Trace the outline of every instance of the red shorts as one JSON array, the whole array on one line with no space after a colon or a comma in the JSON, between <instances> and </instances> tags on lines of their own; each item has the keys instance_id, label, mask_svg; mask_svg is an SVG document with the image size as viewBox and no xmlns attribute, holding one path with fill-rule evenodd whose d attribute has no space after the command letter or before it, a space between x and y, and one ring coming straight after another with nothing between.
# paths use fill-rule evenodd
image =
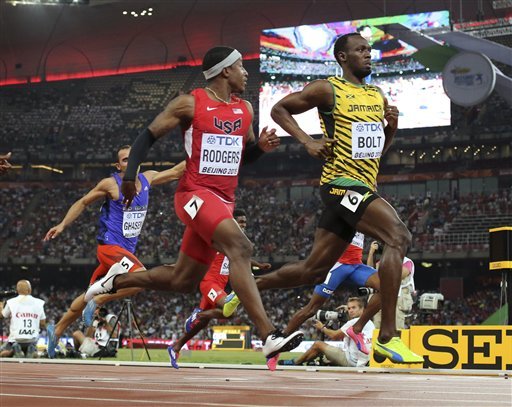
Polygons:
<instances>
[{"instance_id":1,"label":"red shorts","mask_svg":"<svg viewBox=\"0 0 512 407\"><path fill-rule=\"evenodd\" d=\"M98 245L97 252L97 258L100 264L94 272L90 280L90 284L92 284L107 273L110 268L113 264L121 261L125 257L134 265L129 269L129 273L146 267L131 253L125 249L117 245Z\"/></svg>"},{"instance_id":2,"label":"red shorts","mask_svg":"<svg viewBox=\"0 0 512 407\"><path fill-rule=\"evenodd\" d=\"M202 295L199 307L203 310L205 310L217 308L216 302L219 298L223 298L227 295L225 291L225 285L223 286L217 282L209 280L203 280L200 284L200 291Z\"/></svg>"},{"instance_id":3,"label":"red shorts","mask_svg":"<svg viewBox=\"0 0 512 407\"><path fill-rule=\"evenodd\" d=\"M216 254L216 250L211 247L213 235L219 223L226 219L233 218L234 203L225 202L219 196L208 190L205 189L192 191L175 193L175 210L177 215L186 226L180 250L188 256L201 263L210 265Z\"/></svg>"}]
</instances>

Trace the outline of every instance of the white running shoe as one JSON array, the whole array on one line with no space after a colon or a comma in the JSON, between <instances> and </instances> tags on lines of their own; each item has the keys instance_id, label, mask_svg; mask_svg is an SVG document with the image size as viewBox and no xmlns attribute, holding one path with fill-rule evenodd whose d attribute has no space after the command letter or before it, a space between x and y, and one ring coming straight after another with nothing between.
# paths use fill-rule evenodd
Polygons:
<instances>
[{"instance_id":1,"label":"white running shoe","mask_svg":"<svg viewBox=\"0 0 512 407\"><path fill-rule=\"evenodd\" d=\"M298 346L302 341L305 335L300 331L294 332L285 338L284 335L281 331L277 330L270 334L267 338L263 346L263 354L267 359L272 358L276 355L280 353L290 351Z\"/></svg>"},{"instance_id":2,"label":"white running shoe","mask_svg":"<svg viewBox=\"0 0 512 407\"><path fill-rule=\"evenodd\" d=\"M100 279L91 285L87 290L84 297L85 302L89 302L94 296L101 294L106 294L116 292L113 286L114 278L118 275L126 273L128 272L120 263L114 263L111 267L105 276Z\"/></svg>"}]
</instances>

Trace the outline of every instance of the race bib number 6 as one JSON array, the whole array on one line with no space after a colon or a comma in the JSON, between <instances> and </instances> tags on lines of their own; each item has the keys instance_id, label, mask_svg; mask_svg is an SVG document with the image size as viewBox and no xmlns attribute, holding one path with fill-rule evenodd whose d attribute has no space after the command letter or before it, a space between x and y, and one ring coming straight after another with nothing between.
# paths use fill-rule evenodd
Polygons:
<instances>
[{"instance_id":1,"label":"race bib number 6","mask_svg":"<svg viewBox=\"0 0 512 407\"><path fill-rule=\"evenodd\" d=\"M341 205L345 207L352 212L355 213L357 209L362 201L363 196L357 192L351 190L347 190L343 198L340 203Z\"/></svg>"}]
</instances>

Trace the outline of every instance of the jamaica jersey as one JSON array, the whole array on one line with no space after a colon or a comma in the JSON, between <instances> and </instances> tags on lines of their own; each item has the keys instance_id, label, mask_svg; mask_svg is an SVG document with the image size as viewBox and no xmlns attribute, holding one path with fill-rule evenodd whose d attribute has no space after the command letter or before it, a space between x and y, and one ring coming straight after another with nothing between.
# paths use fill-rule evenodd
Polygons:
<instances>
[{"instance_id":1,"label":"jamaica jersey","mask_svg":"<svg viewBox=\"0 0 512 407\"><path fill-rule=\"evenodd\" d=\"M320 112L321 127L325 136L334 140L333 151L333 156L324 164L321 179L321 185L329 183L344 186L363 183L371 189L375 188L380 159L385 142L384 127L384 99L379 89L372 85L357 85L338 77L331 77L327 79L332 85L335 97L334 107L331 112Z\"/></svg>"}]
</instances>

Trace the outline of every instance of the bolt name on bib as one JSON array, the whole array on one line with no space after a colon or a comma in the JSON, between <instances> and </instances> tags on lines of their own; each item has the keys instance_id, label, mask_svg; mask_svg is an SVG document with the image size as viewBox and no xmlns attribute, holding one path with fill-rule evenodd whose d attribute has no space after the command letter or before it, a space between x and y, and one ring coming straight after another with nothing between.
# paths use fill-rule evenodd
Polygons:
<instances>
[{"instance_id":1,"label":"bolt name on bib","mask_svg":"<svg viewBox=\"0 0 512 407\"><path fill-rule=\"evenodd\" d=\"M383 150L385 139L382 122L354 122L352 125L352 159L376 159L380 158Z\"/></svg>"}]
</instances>

